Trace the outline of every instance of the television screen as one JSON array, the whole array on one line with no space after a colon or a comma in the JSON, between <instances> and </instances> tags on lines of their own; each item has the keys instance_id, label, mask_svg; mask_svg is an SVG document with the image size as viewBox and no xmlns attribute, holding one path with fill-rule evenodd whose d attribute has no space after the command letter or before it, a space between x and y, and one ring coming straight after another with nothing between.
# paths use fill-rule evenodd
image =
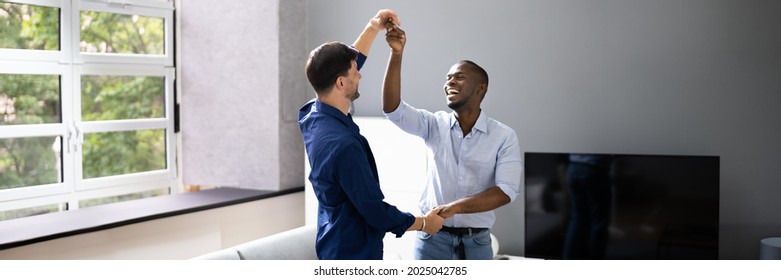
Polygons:
<instances>
[{"instance_id":1,"label":"television screen","mask_svg":"<svg viewBox=\"0 0 781 280\"><path fill-rule=\"evenodd\" d=\"M680 156L611 154L525 153L525 256L530 258L563 259L718 259L719 191L719 156Z\"/></svg>"}]
</instances>

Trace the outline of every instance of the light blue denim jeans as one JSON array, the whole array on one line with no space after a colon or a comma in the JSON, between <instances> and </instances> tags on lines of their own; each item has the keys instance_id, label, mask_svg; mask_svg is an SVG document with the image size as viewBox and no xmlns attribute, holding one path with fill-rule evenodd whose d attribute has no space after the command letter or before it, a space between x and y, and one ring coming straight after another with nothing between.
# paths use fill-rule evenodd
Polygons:
<instances>
[{"instance_id":1,"label":"light blue denim jeans","mask_svg":"<svg viewBox=\"0 0 781 280\"><path fill-rule=\"evenodd\" d=\"M470 235L455 235L441 231L435 235L430 235L422 231L417 232L417 238L415 242L415 259L420 260L459 260L459 244L463 242L466 253L466 260L489 260L493 259L493 252L491 244L491 238L489 229L484 231Z\"/></svg>"}]
</instances>

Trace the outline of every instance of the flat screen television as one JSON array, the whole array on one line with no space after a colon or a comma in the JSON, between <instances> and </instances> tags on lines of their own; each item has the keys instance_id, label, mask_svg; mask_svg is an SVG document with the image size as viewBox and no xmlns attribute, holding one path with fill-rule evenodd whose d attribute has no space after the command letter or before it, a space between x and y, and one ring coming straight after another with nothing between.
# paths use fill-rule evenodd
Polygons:
<instances>
[{"instance_id":1,"label":"flat screen television","mask_svg":"<svg viewBox=\"0 0 781 280\"><path fill-rule=\"evenodd\" d=\"M525 156L525 256L531 258L556 259L718 259L719 203L719 156L713 156L549 153L527 152Z\"/></svg>"}]
</instances>

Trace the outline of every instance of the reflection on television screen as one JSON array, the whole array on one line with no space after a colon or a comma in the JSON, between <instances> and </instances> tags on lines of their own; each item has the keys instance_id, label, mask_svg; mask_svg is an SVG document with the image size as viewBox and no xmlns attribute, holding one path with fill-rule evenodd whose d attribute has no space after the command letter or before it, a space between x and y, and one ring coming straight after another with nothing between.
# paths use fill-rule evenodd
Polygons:
<instances>
[{"instance_id":1,"label":"reflection on television screen","mask_svg":"<svg viewBox=\"0 0 781 280\"><path fill-rule=\"evenodd\" d=\"M718 259L719 181L719 156L682 156L606 154L525 153L525 253L527 257L551 259Z\"/></svg>"}]
</instances>

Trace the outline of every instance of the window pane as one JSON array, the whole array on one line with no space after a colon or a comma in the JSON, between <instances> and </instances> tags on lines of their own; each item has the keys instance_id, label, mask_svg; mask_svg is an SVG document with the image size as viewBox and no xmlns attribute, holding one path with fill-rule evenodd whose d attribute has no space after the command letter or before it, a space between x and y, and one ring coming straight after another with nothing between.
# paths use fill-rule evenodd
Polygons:
<instances>
[{"instance_id":1,"label":"window pane","mask_svg":"<svg viewBox=\"0 0 781 280\"><path fill-rule=\"evenodd\" d=\"M158 189L147 191L115 196L84 200L79 201L79 208L85 208L99 205L133 200L146 198L167 195L169 194L169 188L164 188L162 189Z\"/></svg>"},{"instance_id":2,"label":"window pane","mask_svg":"<svg viewBox=\"0 0 781 280\"><path fill-rule=\"evenodd\" d=\"M85 134L85 142L83 146L83 179L158 170L166 169L165 132L164 128L159 130L146 130L115 132L95 133Z\"/></svg>"},{"instance_id":3,"label":"window pane","mask_svg":"<svg viewBox=\"0 0 781 280\"><path fill-rule=\"evenodd\" d=\"M85 76L81 77L82 97L82 120L86 121L155 118L161 118L165 116L164 107L165 96L164 77L103 76Z\"/></svg>"},{"instance_id":4,"label":"window pane","mask_svg":"<svg viewBox=\"0 0 781 280\"><path fill-rule=\"evenodd\" d=\"M50 205L31 207L27 208L4 211L0 211L0 221L26 217L50 213L59 212L59 204L52 204Z\"/></svg>"},{"instance_id":5,"label":"window pane","mask_svg":"<svg viewBox=\"0 0 781 280\"><path fill-rule=\"evenodd\" d=\"M61 162L62 148L61 137L56 136L54 137L14 138L0 139L0 190L30 186L57 183L62 182L62 173Z\"/></svg>"},{"instance_id":6,"label":"window pane","mask_svg":"<svg viewBox=\"0 0 781 280\"><path fill-rule=\"evenodd\" d=\"M32 75L10 74L0 74L0 118L0 125L32 124L55 123L61 123L60 78L58 75Z\"/></svg>"},{"instance_id":7,"label":"window pane","mask_svg":"<svg viewBox=\"0 0 781 280\"><path fill-rule=\"evenodd\" d=\"M59 50L60 34L59 30L60 22L60 8L36 6L24 4L8 3L2 2L0 5L0 48L40 50Z\"/></svg>"},{"instance_id":8,"label":"window pane","mask_svg":"<svg viewBox=\"0 0 781 280\"><path fill-rule=\"evenodd\" d=\"M81 52L104 53L141 54L147 54L160 55L164 54L164 19L155 17L88 11L81 11L81 37L80 48Z\"/></svg>"}]
</instances>

